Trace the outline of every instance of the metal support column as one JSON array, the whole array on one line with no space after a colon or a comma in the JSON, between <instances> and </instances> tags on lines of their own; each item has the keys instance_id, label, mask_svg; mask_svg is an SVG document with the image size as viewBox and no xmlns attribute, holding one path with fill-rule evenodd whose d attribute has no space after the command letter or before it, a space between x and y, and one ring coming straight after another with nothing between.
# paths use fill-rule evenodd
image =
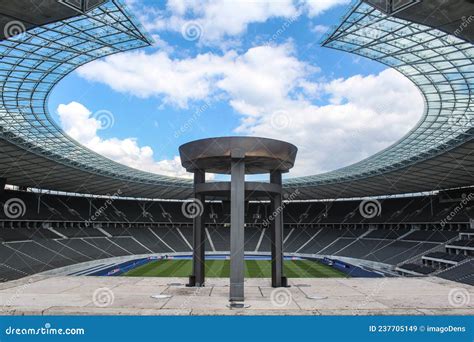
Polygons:
<instances>
[{"instance_id":1,"label":"metal support column","mask_svg":"<svg viewBox=\"0 0 474 342\"><path fill-rule=\"evenodd\" d=\"M230 282L230 292L229 301L244 301L244 228L245 202L245 164L243 157L239 151L232 151L231 174L231 227Z\"/></svg>"},{"instance_id":2,"label":"metal support column","mask_svg":"<svg viewBox=\"0 0 474 342\"><path fill-rule=\"evenodd\" d=\"M287 281L283 274L283 215L282 198L281 193L272 195L271 203L271 215L273 216L273 220L271 220L271 251L272 273L272 287L278 287L287 286ZM282 185L282 175L280 171L272 171L270 174L270 182L278 185Z\"/></svg>"},{"instance_id":3,"label":"metal support column","mask_svg":"<svg viewBox=\"0 0 474 342\"><path fill-rule=\"evenodd\" d=\"M195 286L200 287L205 285L205 214L204 216L205 199L204 195L195 193L194 196L195 204L197 208L202 208L202 210L197 210L196 215L193 219L193 273L189 278L189 282L188 286ZM194 188L198 184L205 183L205 172L202 170L198 170L194 172Z\"/></svg>"},{"instance_id":4,"label":"metal support column","mask_svg":"<svg viewBox=\"0 0 474 342\"><path fill-rule=\"evenodd\" d=\"M5 178L0 178L0 194L2 194L4 192L7 179Z\"/></svg>"}]
</instances>

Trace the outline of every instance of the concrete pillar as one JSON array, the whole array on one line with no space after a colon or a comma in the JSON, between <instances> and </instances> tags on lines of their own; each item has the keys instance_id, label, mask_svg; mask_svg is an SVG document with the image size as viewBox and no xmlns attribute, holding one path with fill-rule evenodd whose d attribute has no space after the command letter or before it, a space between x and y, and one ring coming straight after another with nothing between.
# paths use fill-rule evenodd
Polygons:
<instances>
[{"instance_id":1,"label":"concrete pillar","mask_svg":"<svg viewBox=\"0 0 474 342\"><path fill-rule=\"evenodd\" d=\"M272 273L272 287L279 287L286 286L286 279L283 275L283 218L282 195L280 193L272 195L271 204L271 215L273 216L273 220L271 220L271 251ZM270 182L274 184L282 185L282 176L280 171L274 171L270 173Z\"/></svg>"},{"instance_id":2,"label":"concrete pillar","mask_svg":"<svg viewBox=\"0 0 474 342\"><path fill-rule=\"evenodd\" d=\"M193 273L189 278L189 282L188 286L195 286L200 287L205 285L205 216L203 212L199 212L197 216L193 218ZM201 183L205 183L205 172L201 170L194 171L194 186ZM205 206L205 196L200 194L194 193L195 202L202 203L203 211Z\"/></svg>"},{"instance_id":3,"label":"concrete pillar","mask_svg":"<svg viewBox=\"0 0 474 342\"><path fill-rule=\"evenodd\" d=\"M5 189L6 181L8 179L4 178L0 178L0 194L3 194Z\"/></svg>"},{"instance_id":4,"label":"concrete pillar","mask_svg":"<svg viewBox=\"0 0 474 342\"><path fill-rule=\"evenodd\" d=\"M245 164L242 156L237 153L232 153L231 172L231 221L230 276L230 292L229 301L244 301L244 226L245 204Z\"/></svg>"}]
</instances>

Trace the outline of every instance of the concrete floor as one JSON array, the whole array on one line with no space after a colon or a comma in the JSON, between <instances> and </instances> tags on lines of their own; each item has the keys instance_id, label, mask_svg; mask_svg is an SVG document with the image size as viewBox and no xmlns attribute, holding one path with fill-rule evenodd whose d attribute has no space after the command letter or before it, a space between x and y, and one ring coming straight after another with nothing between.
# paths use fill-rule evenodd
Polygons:
<instances>
[{"instance_id":1,"label":"concrete floor","mask_svg":"<svg viewBox=\"0 0 474 342\"><path fill-rule=\"evenodd\" d=\"M436 278L357 278L291 279L291 288L279 289L272 289L268 279L247 279L245 291L246 302L251 307L244 309L228 309L228 279L211 278L205 288L188 288L184 286L186 278L103 277L48 277L39 275L10 282L0 284L0 315L7 315L474 315L474 287ZM157 294L166 295L168 298L154 299L150 297Z\"/></svg>"}]
</instances>

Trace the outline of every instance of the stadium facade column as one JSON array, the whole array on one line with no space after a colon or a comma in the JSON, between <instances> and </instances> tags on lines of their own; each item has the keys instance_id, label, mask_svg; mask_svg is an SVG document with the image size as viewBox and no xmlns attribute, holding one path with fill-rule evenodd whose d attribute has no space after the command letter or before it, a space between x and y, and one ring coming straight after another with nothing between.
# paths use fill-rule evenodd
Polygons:
<instances>
[{"instance_id":1,"label":"stadium facade column","mask_svg":"<svg viewBox=\"0 0 474 342\"><path fill-rule=\"evenodd\" d=\"M236 149L231 151L231 213L230 270L230 292L229 301L244 301L244 229L245 207L245 163L244 159L245 155L242 151Z\"/></svg>"},{"instance_id":2,"label":"stadium facade column","mask_svg":"<svg viewBox=\"0 0 474 342\"><path fill-rule=\"evenodd\" d=\"M280 193L271 194L271 214L273 217L270 227L271 233L271 255L272 277L272 287L278 287L287 286L287 280L283 274L283 215L282 196L280 191ZM279 170L270 172L270 183L282 186L282 174Z\"/></svg>"},{"instance_id":3,"label":"stadium facade column","mask_svg":"<svg viewBox=\"0 0 474 342\"><path fill-rule=\"evenodd\" d=\"M205 285L205 195L198 193L195 190L194 197L197 202L202 204L202 212L193 219L193 273L189 278L189 282L188 286L194 286L201 287ZM196 190L197 185L205 182L205 170L196 170L194 173L194 189Z\"/></svg>"}]
</instances>

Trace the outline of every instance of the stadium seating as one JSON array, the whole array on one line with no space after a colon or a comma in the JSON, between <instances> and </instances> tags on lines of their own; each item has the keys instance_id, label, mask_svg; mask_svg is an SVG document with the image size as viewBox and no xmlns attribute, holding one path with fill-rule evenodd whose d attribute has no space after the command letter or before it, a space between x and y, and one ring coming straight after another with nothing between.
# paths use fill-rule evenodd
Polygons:
<instances>
[{"instance_id":1,"label":"stadium seating","mask_svg":"<svg viewBox=\"0 0 474 342\"><path fill-rule=\"evenodd\" d=\"M3 281L13 279L67 265L112 257L160 253L190 252L193 238L192 221L182 213L181 202L145 201L45 194L23 191L6 190L0 197L0 205L12 198L21 199L26 209L22 216L11 219L0 210L0 277ZM470 234L471 210L457 211L448 224L441 226L438 222L456 205L455 201L435 196L380 200L382 211L380 215L370 219L363 218L359 211L359 201L342 201L303 203L287 203L284 213L284 252L289 253L347 257L378 262L398 267L401 273L421 275L447 271L447 276L470 279L464 267L453 273L449 273L454 266L464 263L471 258L474 245L474 234ZM230 246L229 203L225 202L208 202L205 208L206 234L206 251L227 252ZM246 252L271 252L270 228L262 224L270 211L270 204L247 202L246 209L245 247Z\"/></svg>"},{"instance_id":2,"label":"stadium seating","mask_svg":"<svg viewBox=\"0 0 474 342\"><path fill-rule=\"evenodd\" d=\"M455 231L433 230L418 230L411 233L403 238L405 240L423 241L438 242L444 242L456 237L459 233Z\"/></svg>"},{"instance_id":3,"label":"stadium seating","mask_svg":"<svg viewBox=\"0 0 474 342\"><path fill-rule=\"evenodd\" d=\"M439 277L446 279L464 283L470 285L474 285L474 260L470 259L463 263L438 274Z\"/></svg>"},{"instance_id":4,"label":"stadium seating","mask_svg":"<svg viewBox=\"0 0 474 342\"><path fill-rule=\"evenodd\" d=\"M440 221L453 211L453 215L444 230L466 229L470 219L474 218L474 213L470 206L462 210L453 210L459 202L443 201L436 196L383 199L379 200L381 209L380 214L372 218L364 218L359 211L360 200L302 203L296 202L285 205L284 218L285 224L298 226L319 225L346 227L356 224L360 226L382 228L382 224L386 226L387 233L401 235L416 226L420 229L419 238L425 241L422 230L429 231L440 227ZM73 227L83 227L85 222L113 227L112 223L133 225L157 223L191 224L192 220L184 215L181 210L181 202L163 201L116 199L108 200L101 198L45 194L23 191L6 190L0 199L2 205L10 198L19 198L25 205L26 211L19 222L58 223L70 222ZM227 202L211 202L206 205L205 217L207 223L222 224L229 222L229 206ZM269 203L246 203L246 224L257 226L261 225L270 212ZM0 218L4 227L16 226L14 220L10 220L0 210ZM383 232L372 232L381 236L367 236L377 238L383 237ZM387 239L395 236L386 236Z\"/></svg>"},{"instance_id":5,"label":"stadium seating","mask_svg":"<svg viewBox=\"0 0 474 342\"><path fill-rule=\"evenodd\" d=\"M409 263L404 265L404 269L410 271L412 271L417 274L422 274L427 275L435 271L436 270L430 267L416 264L411 264Z\"/></svg>"}]
</instances>

